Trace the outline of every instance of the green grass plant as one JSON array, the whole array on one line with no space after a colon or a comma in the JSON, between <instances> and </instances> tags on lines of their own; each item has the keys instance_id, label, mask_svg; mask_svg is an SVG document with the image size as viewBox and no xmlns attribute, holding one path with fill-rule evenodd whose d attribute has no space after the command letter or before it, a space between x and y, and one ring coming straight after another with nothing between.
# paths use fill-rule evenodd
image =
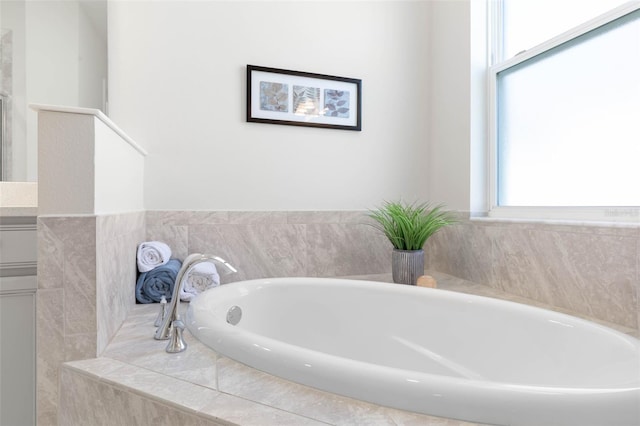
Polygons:
<instances>
[{"instance_id":1,"label":"green grass plant","mask_svg":"<svg viewBox=\"0 0 640 426\"><path fill-rule=\"evenodd\" d=\"M396 250L420 250L429 238L442 228L451 224L456 221L452 213L445 210L443 205L438 205L431 207L430 203L416 203L408 204L400 202L385 202L382 206L369 212L368 216L376 222L373 226L385 234Z\"/></svg>"}]
</instances>

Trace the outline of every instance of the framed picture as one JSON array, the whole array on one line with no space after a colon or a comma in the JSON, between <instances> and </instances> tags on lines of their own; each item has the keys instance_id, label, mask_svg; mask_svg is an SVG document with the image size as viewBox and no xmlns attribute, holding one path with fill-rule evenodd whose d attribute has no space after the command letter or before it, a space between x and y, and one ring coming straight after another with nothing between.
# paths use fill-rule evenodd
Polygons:
<instances>
[{"instance_id":1,"label":"framed picture","mask_svg":"<svg viewBox=\"0 0 640 426\"><path fill-rule=\"evenodd\" d=\"M361 80L357 79L247 65L247 122L252 122L315 127L361 131Z\"/></svg>"}]
</instances>

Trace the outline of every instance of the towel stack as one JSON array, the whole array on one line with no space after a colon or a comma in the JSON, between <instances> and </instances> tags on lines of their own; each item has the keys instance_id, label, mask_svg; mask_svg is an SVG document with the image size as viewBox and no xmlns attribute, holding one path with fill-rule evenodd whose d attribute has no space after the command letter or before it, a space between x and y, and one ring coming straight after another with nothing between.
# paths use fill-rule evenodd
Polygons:
<instances>
[{"instance_id":1,"label":"towel stack","mask_svg":"<svg viewBox=\"0 0 640 426\"><path fill-rule=\"evenodd\" d=\"M182 263L176 259L171 259L172 251L168 245L159 241L142 242L138 247L137 252L137 265L140 272L136 285L136 301L143 304L160 302L163 296L169 301L171 300L177 275L181 267Z\"/></svg>"},{"instance_id":2,"label":"towel stack","mask_svg":"<svg viewBox=\"0 0 640 426\"><path fill-rule=\"evenodd\" d=\"M160 302L163 296L169 301L172 297L177 276L182 264L180 260L171 258L172 252L168 245L159 241L142 242L137 248L137 265L140 273L136 285L136 301L143 304ZM220 285L220 277L213 263L199 263L192 267L184 278L184 282L180 294L180 300L185 301L191 301L195 296L208 289Z\"/></svg>"},{"instance_id":3,"label":"towel stack","mask_svg":"<svg viewBox=\"0 0 640 426\"><path fill-rule=\"evenodd\" d=\"M209 262L197 263L187 274L185 281L180 293L180 299L183 301L191 301L196 296L204 291L217 286L220 284L220 277L214 264Z\"/></svg>"},{"instance_id":4,"label":"towel stack","mask_svg":"<svg viewBox=\"0 0 640 426\"><path fill-rule=\"evenodd\" d=\"M137 261L138 269L141 273L148 272L157 267L167 264L171 257L172 252L169 246L165 243L158 241L151 241L149 242L144 242L139 245L137 251Z\"/></svg>"}]
</instances>

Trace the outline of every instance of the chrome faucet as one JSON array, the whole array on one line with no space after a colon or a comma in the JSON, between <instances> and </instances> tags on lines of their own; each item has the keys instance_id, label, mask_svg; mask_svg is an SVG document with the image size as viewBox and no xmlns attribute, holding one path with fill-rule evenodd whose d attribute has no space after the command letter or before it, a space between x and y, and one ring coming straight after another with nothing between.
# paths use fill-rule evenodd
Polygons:
<instances>
[{"instance_id":1,"label":"chrome faucet","mask_svg":"<svg viewBox=\"0 0 640 426\"><path fill-rule=\"evenodd\" d=\"M178 311L181 290L187 274L194 266L200 263L207 262L224 266L227 273L234 273L238 271L225 260L217 256L206 254L195 253L188 256L184 261L176 277L172 297L163 320L161 324L156 331L154 337L157 341L171 339L165 350L170 353L183 352L186 348L186 344L182 337L182 332L184 328L184 324L180 318Z\"/></svg>"}]
</instances>

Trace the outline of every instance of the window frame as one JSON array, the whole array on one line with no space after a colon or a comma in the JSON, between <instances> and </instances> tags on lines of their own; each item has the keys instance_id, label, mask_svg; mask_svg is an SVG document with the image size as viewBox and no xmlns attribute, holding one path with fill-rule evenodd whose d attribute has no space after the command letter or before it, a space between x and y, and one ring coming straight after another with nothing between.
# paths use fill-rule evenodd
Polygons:
<instances>
[{"instance_id":1,"label":"window frame","mask_svg":"<svg viewBox=\"0 0 640 426\"><path fill-rule=\"evenodd\" d=\"M489 208L488 213L489 218L511 219L596 221L613 222L640 222L640 206L575 207L555 206L534 207L514 206L498 206L498 134L497 75L501 72L540 55L565 43L640 9L640 1L632 1L621 5L588 21L511 58L501 60L503 52L502 34L503 22L503 0L490 0L488 25L489 55L489 67L487 75L488 141L489 152L487 156L489 176L488 201Z\"/></svg>"}]
</instances>

